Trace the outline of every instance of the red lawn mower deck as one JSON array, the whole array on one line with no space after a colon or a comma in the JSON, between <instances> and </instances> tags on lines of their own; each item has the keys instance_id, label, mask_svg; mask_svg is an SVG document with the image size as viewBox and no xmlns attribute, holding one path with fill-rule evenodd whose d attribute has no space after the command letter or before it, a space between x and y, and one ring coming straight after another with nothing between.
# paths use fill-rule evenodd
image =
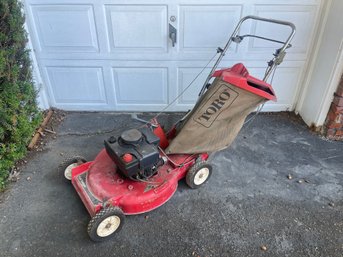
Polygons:
<instances>
[{"instance_id":1,"label":"red lawn mower deck","mask_svg":"<svg viewBox=\"0 0 343 257\"><path fill-rule=\"evenodd\" d=\"M159 207L168 201L175 192L178 186L178 181L186 177L186 182L190 188L198 188L208 180L212 171L212 167L205 162L208 158L208 154L178 154L166 155L160 145L168 147L168 141L160 126L158 124L151 130L157 134L159 146L155 146L158 150L158 155L162 162L151 177L145 179L129 178L119 171L118 167L111 157L112 154L110 149L106 149L101 150L94 160L86 163L84 158L78 156L68 159L60 166L64 168L66 178L71 179L73 185L89 213L92 218L88 227L88 232L92 240L97 241L102 241L120 230L123 224L125 215L132 215L144 213ZM123 163L133 163L135 157L131 156L129 152L121 155ZM118 143L111 136L109 140L114 144ZM126 131L118 138L118 142L125 135ZM142 139L139 144L144 145ZM131 150L125 148L128 152Z\"/></svg>"},{"instance_id":2,"label":"red lawn mower deck","mask_svg":"<svg viewBox=\"0 0 343 257\"><path fill-rule=\"evenodd\" d=\"M187 172L195 163L199 164L204 164L208 157L207 153L198 156L184 155L175 155L169 156L170 160L164 165L159 168L157 174L145 181L136 181L125 178L117 172L117 168L107 153L104 148L97 156L94 161L85 163L73 169L72 174L72 183L86 207L92 217L104 207L113 206L119 206L125 215L131 215L144 213L153 210L168 201L175 192L177 188L179 180L185 177ZM191 188L201 184L207 180L210 174L208 169L193 180L195 186L190 184ZM183 163L182 166L172 164L179 164Z\"/></svg>"}]
</instances>

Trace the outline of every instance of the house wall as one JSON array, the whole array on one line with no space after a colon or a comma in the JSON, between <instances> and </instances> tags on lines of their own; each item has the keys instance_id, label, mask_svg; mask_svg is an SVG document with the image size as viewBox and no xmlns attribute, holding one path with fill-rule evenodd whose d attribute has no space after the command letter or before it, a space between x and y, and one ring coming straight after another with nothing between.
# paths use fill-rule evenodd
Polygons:
<instances>
[{"instance_id":1,"label":"house wall","mask_svg":"<svg viewBox=\"0 0 343 257\"><path fill-rule=\"evenodd\" d=\"M304 90L296 110L310 127L311 126L319 127L323 125L326 117L341 75L343 70L343 56L342 52L343 38L343 21L342 17L343 9L343 0L333 0L327 2L327 8L323 18L322 28L317 37L318 39L317 47L314 52L314 57L310 66L307 77L304 82Z\"/></svg>"}]
</instances>

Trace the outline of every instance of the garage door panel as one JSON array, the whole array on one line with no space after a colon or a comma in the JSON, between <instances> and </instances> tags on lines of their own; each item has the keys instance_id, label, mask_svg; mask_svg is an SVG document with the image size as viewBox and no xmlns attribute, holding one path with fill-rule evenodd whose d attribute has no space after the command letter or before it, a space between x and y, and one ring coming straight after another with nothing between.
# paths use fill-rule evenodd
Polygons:
<instances>
[{"instance_id":1,"label":"garage door panel","mask_svg":"<svg viewBox=\"0 0 343 257\"><path fill-rule=\"evenodd\" d=\"M124 68L113 68L113 77L115 86L116 98L117 104L125 108L125 106L129 109L129 105L144 106L157 105L161 106L166 105L168 101L167 97L168 73L168 68L154 67L149 68L133 67L126 67ZM139 110L138 106L136 109Z\"/></svg>"},{"instance_id":2,"label":"garage door panel","mask_svg":"<svg viewBox=\"0 0 343 257\"><path fill-rule=\"evenodd\" d=\"M106 5L106 15L111 51L167 51L167 6L163 5Z\"/></svg>"},{"instance_id":3,"label":"garage door panel","mask_svg":"<svg viewBox=\"0 0 343 257\"><path fill-rule=\"evenodd\" d=\"M206 68L202 74L197 78L196 77L201 70L201 68L197 67L179 67L177 70L178 84L177 91L177 95L180 95L183 91L185 92L181 96L177 101L178 105L190 105L194 104L198 97L199 92L203 85L210 71L210 68ZM194 81L190 86L190 84L194 79Z\"/></svg>"},{"instance_id":4,"label":"garage door panel","mask_svg":"<svg viewBox=\"0 0 343 257\"><path fill-rule=\"evenodd\" d=\"M292 0L239 0L235 1L219 0L212 1L206 0L159 1L155 0L137 1L97 0L24 0L29 30L37 60L52 106L69 110L156 111L160 111L171 103L167 111L183 111L192 107L196 101L198 93L210 69L206 69L183 95L174 102L175 98L184 90L215 53L217 48L224 46L241 17L252 14L263 17L288 20L295 23L297 31L292 47L288 52L284 62L278 69L274 79L274 85L278 98L278 103L268 103L264 110L273 111L287 110L295 105L305 64L314 41L314 32L318 23L319 13L323 0L306 0L302 1ZM245 39L240 45L232 44L220 67L229 67L238 62L243 62L252 74L260 78L263 76L267 61L273 58L273 53L280 45L253 39ZM268 37L284 39L289 30L264 23L256 24L248 20L241 29L241 33L255 33ZM177 43L173 48L168 33L169 22L177 29Z\"/></svg>"},{"instance_id":5,"label":"garage door panel","mask_svg":"<svg viewBox=\"0 0 343 257\"><path fill-rule=\"evenodd\" d=\"M306 54L311 40L316 17L317 8L313 5L301 5L297 6L291 5L272 5L255 5L255 15L275 19L291 21L296 25L296 33L292 42L293 47L287 51L291 53L299 53ZM251 34L261 35L261 36L278 39L284 41L286 40L291 31L289 27L273 24L269 24L262 22L253 23L251 30ZM249 41L249 52L260 51L272 51L278 45L274 43L251 38Z\"/></svg>"},{"instance_id":6,"label":"garage door panel","mask_svg":"<svg viewBox=\"0 0 343 257\"><path fill-rule=\"evenodd\" d=\"M69 67L68 66L58 67L49 66L45 69L50 86L52 95L54 98L55 105L61 105L65 106L70 105L78 106L87 105L107 105L107 99L104 85L103 72L101 67L77 67L73 66Z\"/></svg>"},{"instance_id":7,"label":"garage door panel","mask_svg":"<svg viewBox=\"0 0 343 257\"><path fill-rule=\"evenodd\" d=\"M242 5L202 5L200 6L184 5L179 6L180 18L180 44L179 48L181 52L207 51L211 51L211 52L219 46L223 46L226 42L240 18L242 9Z\"/></svg>"},{"instance_id":8,"label":"garage door panel","mask_svg":"<svg viewBox=\"0 0 343 257\"><path fill-rule=\"evenodd\" d=\"M34 20L34 24L36 29L36 33L41 52L98 52L98 42L92 5L33 5L31 8Z\"/></svg>"}]
</instances>

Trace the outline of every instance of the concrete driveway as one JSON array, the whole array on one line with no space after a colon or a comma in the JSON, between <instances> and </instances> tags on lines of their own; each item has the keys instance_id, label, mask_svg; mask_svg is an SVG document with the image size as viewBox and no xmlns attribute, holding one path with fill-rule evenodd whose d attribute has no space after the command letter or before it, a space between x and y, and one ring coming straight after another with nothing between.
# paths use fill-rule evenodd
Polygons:
<instances>
[{"instance_id":1,"label":"concrete driveway","mask_svg":"<svg viewBox=\"0 0 343 257\"><path fill-rule=\"evenodd\" d=\"M343 143L327 141L312 133L300 122L287 114L259 115L248 127L244 128L230 148L215 154L211 157L214 171L210 181L199 190L190 190L183 181L179 183L179 188L170 201L156 210L146 214L128 217L122 231L114 238L103 243L94 243L89 240L86 228L90 217L72 186L58 173L57 166L68 154L80 154L91 160L103 146L103 139L130 126L135 126L130 119L129 115L104 113L69 113L57 131L57 138L48 142L43 151L35 155L22 169L21 179L0 196L0 256L179 256L300 256L343 256ZM169 126L177 119L177 115L163 115L161 120ZM260 250L264 244L267 250ZM286 177L291 173L292 179Z\"/></svg>"}]
</instances>

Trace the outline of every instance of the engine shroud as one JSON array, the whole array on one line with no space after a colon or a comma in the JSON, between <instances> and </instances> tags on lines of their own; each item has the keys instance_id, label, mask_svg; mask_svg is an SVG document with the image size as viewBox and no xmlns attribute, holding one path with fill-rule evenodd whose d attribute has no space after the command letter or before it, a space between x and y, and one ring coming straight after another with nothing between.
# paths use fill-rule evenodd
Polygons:
<instances>
[{"instance_id":1,"label":"engine shroud","mask_svg":"<svg viewBox=\"0 0 343 257\"><path fill-rule=\"evenodd\" d=\"M161 161L158 146L160 138L156 136L150 128L146 127L139 129L131 129L123 132L120 137L116 138L112 136L104 142L106 150L108 154L118 167L118 171L124 176L130 178L136 177L139 175L144 178L153 175L156 171L157 167Z\"/></svg>"}]
</instances>

